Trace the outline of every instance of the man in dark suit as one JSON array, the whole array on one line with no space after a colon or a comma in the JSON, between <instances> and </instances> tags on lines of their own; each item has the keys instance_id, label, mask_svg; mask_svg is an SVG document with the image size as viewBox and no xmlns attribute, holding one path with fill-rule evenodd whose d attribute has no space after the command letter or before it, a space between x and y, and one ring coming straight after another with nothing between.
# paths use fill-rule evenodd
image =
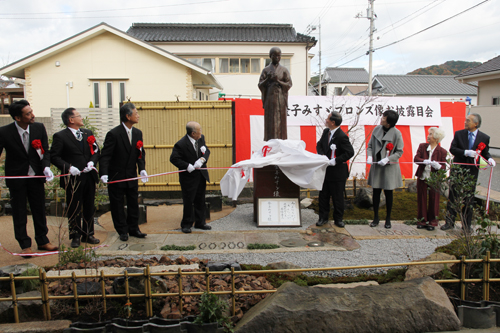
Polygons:
<instances>
[{"instance_id":1,"label":"man in dark suit","mask_svg":"<svg viewBox=\"0 0 500 333\"><path fill-rule=\"evenodd\" d=\"M51 244L47 236L48 231L45 213L45 200L44 182L53 180L53 174L50 168L50 155L46 130L43 124L34 122L35 118L32 108L27 100L13 102L8 111L15 122L0 128L0 155L4 148L6 149L5 170L5 176L45 176L45 178L30 178L6 179L6 184L9 189L15 235L25 257L30 257L32 242L26 231L27 217L26 201L28 200L32 214L35 232L35 239L39 250L54 251L59 248Z\"/></svg>"},{"instance_id":2,"label":"man in dark suit","mask_svg":"<svg viewBox=\"0 0 500 333\"><path fill-rule=\"evenodd\" d=\"M81 241L91 244L97 244L101 241L94 237L94 219L95 209L94 200L96 184L99 180L95 167L99 159L100 153L97 143L91 130L83 128L83 122L81 114L73 108L67 108L61 115L62 121L67 128L54 134L51 150L51 162L64 174L71 174L60 178L60 186L66 190L67 217L72 248L77 248ZM83 210L83 223L82 220L82 208Z\"/></svg>"},{"instance_id":3,"label":"man in dark suit","mask_svg":"<svg viewBox=\"0 0 500 333\"><path fill-rule=\"evenodd\" d=\"M479 144L482 143L486 146L479 154L487 160L489 164L494 167L496 163L491 156L489 152L489 143L490 137L477 129L481 126L481 118L479 114L471 114L466 117L465 124L465 129L455 132L454 138L451 144L450 152L454 157L453 163L463 163L474 164ZM466 197L464 206L462 212L466 218L463 226L464 230L470 233L472 231L471 224L473 209L472 210L475 190L475 184L477 180L479 171L475 165L462 165L458 167L468 170L470 175L474 176L474 187ZM452 187L449 192L449 198L447 206L446 224L441 227L442 231L454 228L455 218L457 214L455 200L458 191Z\"/></svg>"},{"instance_id":4,"label":"man in dark suit","mask_svg":"<svg viewBox=\"0 0 500 333\"><path fill-rule=\"evenodd\" d=\"M340 113L333 111L328 116L325 122L326 126L320 139L317 144L317 154L327 156L330 160L326 172L323 187L319 194L319 219L316 225L321 226L328 223L330 208L330 197L332 197L333 203L333 217L335 225L342 228L344 227L343 217L344 211L344 194L346 181L348 177L348 167L346 162L354 155L354 150L347 135L341 129L342 117Z\"/></svg>"},{"instance_id":5,"label":"man in dark suit","mask_svg":"<svg viewBox=\"0 0 500 333\"><path fill-rule=\"evenodd\" d=\"M211 230L210 226L206 224L205 213L205 198L206 182L209 182L208 170L196 170L202 168L207 168L206 164L210 155L210 150L206 147L204 138L200 124L196 122L188 122L186 127L187 134L175 144L169 161L179 169L188 171L179 173L179 179L182 191L183 205L183 217L181 223L182 232L190 234L193 223L195 228L206 230Z\"/></svg>"},{"instance_id":6,"label":"man in dark suit","mask_svg":"<svg viewBox=\"0 0 500 333\"><path fill-rule=\"evenodd\" d=\"M105 138L100 160L100 168L101 180L105 183L125 179L137 177L137 168L139 169L142 183L148 182L147 173L145 169L145 152L143 148L143 144L142 131L133 127L133 125L139 123L139 115L135 106L131 103L126 103L120 109L120 118L122 123L108 132ZM110 206L114 227L120 236L120 240L124 241L128 241L128 235L140 238L144 238L147 234L140 232L138 224L139 215L138 194L138 184L137 180L113 183L108 185L108 192L110 200ZM127 216L125 219L124 204L124 196L126 197L127 207Z\"/></svg>"}]
</instances>

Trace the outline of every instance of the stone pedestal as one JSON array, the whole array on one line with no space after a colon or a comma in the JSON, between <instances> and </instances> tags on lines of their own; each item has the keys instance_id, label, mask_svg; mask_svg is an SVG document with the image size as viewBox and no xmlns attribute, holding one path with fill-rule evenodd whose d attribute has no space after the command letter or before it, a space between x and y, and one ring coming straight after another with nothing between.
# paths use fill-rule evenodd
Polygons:
<instances>
[{"instance_id":1,"label":"stone pedestal","mask_svg":"<svg viewBox=\"0 0 500 333\"><path fill-rule=\"evenodd\" d=\"M272 165L261 168L253 168L253 190L254 212L254 222L258 222L258 198L298 198L300 202L300 187L294 183L283 173L279 167Z\"/></svg>"}]
</instances>

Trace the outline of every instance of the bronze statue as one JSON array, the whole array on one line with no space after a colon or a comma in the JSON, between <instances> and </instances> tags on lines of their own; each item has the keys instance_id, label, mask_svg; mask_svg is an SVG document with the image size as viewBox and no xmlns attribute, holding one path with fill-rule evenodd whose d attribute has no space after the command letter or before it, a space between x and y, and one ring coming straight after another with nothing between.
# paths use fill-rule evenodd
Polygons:
<instances>
[{"instance_id":1,"label":"bronze statue","mask_svg":"<svg viewBox=\"0 0 500 333\"><path fill-rule=\"evenodd\" d=\"M268 66L263 69L260 77L258 86L261 91L264 111L264 142L273 139L287 139L287 118L288 96L288 92L292 85L291 77L289 71L283 66L279 64L281 57L281 50L277 47L272 47L269 54L272 61Z\"/></svg>"}]
</instances>

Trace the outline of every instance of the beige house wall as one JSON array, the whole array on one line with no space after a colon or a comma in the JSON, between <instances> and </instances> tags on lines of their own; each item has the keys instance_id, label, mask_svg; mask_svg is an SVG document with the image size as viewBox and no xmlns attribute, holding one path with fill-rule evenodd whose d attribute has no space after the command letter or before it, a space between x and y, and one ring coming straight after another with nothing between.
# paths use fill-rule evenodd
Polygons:
<instances>
[{"instance_id":1,"label":"beige house wall","mask_svg":"<svg viewBox=\"0 0 500 333\"><path fill-rule=\"evenodd\" d=\"M32 104L37 116L50 116L50 108L64 108L69 105L78 108L88 108L90 103L93 99L93 82L100 82L99 90L102 107L106 101L106 82L113 82L113 107L119 107L119 82L125 82L125 95L130 97L134 100L147 100L151 101L176 100L176 94L181 100L192 100L192 88L187 87L190 82L195 83L191 77L191 71L184 66L115 35L108 32L102 34L45 59L25 70L27 82L27 98ZM72 82L72 88L67 89L66 82ZM56 60L60 65L56 67Z\"/></svg>"},{"instance_id":2,"label":"beige house wall","mask_svg":"<svg viewBox=\"0 0 500 333\"><path fill-rule=\"evenodd\" d=\"M179 56L187 58L192 57L210 56L215 57L223 56L228 57L256 57L269 58L269 51L273 46L279 46L282 52L282 58L290 58L290 73L292 77L293 86L288 94L292 95L303 96L307 95L307 82L309 81L310 63L310 58L305 46L305 44L259 43L242 43L238 44L232 43L153 43L153 44ZM260 74L236 74L226 73L222 74L214 73L217 79L224 88L223 92L228 96L260 97L260 91L257 86ZM217 94L215 89L211 93L211 99L217 99ZM264 63L261 63L261 70L263 69Z\"/></svg>"},{"instance_id":3,"label":"beige house wall","mask_svg":"<svg viewBox=\"0 0 500 333\"><path fill-rule=\"evenodd\" d=\"M498 131L498 124L500 121L500 106L476 106L471 108L471 113L476 113L480 115L482 119L482 122L480 130L490 136L490 147L500 148L500 135L497 135Z\"/></svg>"},{"instance_id":4,"label":"beige house wall","mask_svg":"<svg viewBox=\"0 0 500 333\"><path fill-rule=\"evenodd\" d=\"M493 97L500 98L500 78L495 79L479 81L479 87L478 91L479 91L478 105L485 106L491 106Z\"/></svg>"}]
</instances>

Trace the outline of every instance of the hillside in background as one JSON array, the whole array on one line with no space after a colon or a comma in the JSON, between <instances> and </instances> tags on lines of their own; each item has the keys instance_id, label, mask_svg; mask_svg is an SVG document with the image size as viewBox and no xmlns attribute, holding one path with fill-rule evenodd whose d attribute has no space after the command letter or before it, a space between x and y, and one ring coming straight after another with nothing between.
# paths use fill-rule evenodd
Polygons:
<instances>
[{"instance_id":1,"label":"hillside in background","mask_svg":"<svg viewBox=\"0 0 500 333\"><path fill-rule=\"evenodd\" d=\"M407 74L422 75L457 75L464 71L482 64L481 62L454 61L448 61L443 64L439 65L434 65L424 68L420 68L413 71Z\"/></svg>"}]
</instances>

